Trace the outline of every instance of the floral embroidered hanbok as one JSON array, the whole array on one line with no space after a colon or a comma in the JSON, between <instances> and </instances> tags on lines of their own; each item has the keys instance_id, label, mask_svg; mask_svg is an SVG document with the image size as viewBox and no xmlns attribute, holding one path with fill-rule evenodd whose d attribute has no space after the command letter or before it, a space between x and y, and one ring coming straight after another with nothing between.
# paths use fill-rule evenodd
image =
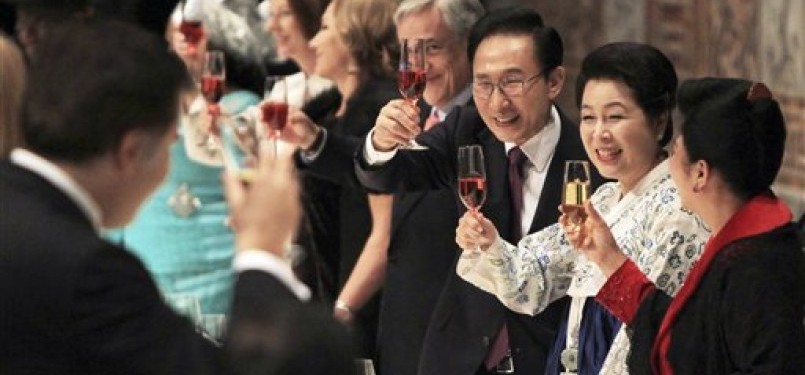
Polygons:
<instances>
[{"instance_id":1,"label":"floral embroidered hanbok","mask_svg":"<svg viewBox=\"0 0 805 375\"><path fill-rule=\"evenodd\" d=\"M607 279L594 264L569 245L558 223L539 231L524 237L516 247L500 239L484 252L465 251L458 262L457 271L460 276L481 289L497 296L502 303L515 312L533 315L540 313L552 302L566 295L573 297L567 320L560 328L555 349L546 367L548 373L593 374L626 374L626 357L629 351L629 340L619 322L593 299ZM631 191L624 193L617 182L607 183L599 187L591 197L591 202L608 224L616 241L624 253L661 289L670 295L674 295L681 285L691 267L699 257L709 232L698 217L682 208L678 192L670 176L667 161L663 161L641 179Z\"/></svg>"}]
</instances>

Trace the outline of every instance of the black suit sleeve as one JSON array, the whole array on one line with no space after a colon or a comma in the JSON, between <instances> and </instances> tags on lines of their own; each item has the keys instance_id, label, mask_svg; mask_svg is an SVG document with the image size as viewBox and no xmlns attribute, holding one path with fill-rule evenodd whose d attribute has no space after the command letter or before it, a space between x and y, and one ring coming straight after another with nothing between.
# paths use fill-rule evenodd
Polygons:
<instances>
[{"instance_id":1,"label":"black suit sleeve","mask_svg":"<svg viewBox=\"0 0 805 375\"><path fill-rule=\"evenodd\" d=\"M327 137L318 156L312 162L306 163L297 154L297 164L303 170L312 173L317 176L341 185L353 188L358 188L362 186L354 174L353 160L357 151L360 147L365 138L338 134L334 132L328 132Z\"/></svg>"},{"instance_id":2,"label":"black suit sleeve","mask_svg":"<svg viewBox=\"0 0 805 375\"><path fill-rule=\"evenodd\" d=\"M226 344L226 362L233 375L269 374L350 375L354 374L352 346L346 328L337 322L321 306L302 303L286 286L269 274L259 271L247 271L240 274L236 287L229 334Z\"/></svg>"},{"instance_id":3,"label":"black suit sleeve","mask_svg":"<svg viewBox=\"0 0 805 375\"><path fill-rule=\"evenodd\" d=\"M68 336L82 362L97 373L140 374L211 374L220 372L218 351L212 344L197 333L190 321L177 315L163 301L147 271L137 259L121 249L109 246L99 246L84 261L78 275L71 307L73 323L66 328L73 331Z\"/></svg>"},{"instance_id":4,"label":"black suit sleeve","mask_svg":"<svg viewBox=\"0 0 805 375\"><path fill-rule=\"evenodd\" d=\"M368 164L363 156L364 152L362 144L355 157L355 172L358 179L363 185L371 189L387 192L400 192L407 191L449 189L456 183L456 155L459 144L478 143L477 134L480 120L474 108L468 107L460 107L451 112L444 122L419 136L416 141L429 148L427 150L417 151L398 150L395 157L382 165L374 166Z\"/></svg>"}]
</instances>

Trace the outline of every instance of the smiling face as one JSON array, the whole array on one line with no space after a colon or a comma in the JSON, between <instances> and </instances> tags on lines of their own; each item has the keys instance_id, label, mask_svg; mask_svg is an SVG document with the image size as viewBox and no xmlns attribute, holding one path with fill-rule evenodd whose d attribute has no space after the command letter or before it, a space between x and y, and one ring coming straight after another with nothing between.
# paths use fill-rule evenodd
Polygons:
<instances>
[{"instance_id":1,"label":"smiling face","mask_svg":"<svg viewBox=\"0 0 805 375\"><path fill-rule=\"evenodd\" d=\"M606 177L619 180L624 190L628 191L659 162L660 148L658 142L658 136L661 132L662 127L655 123L650 123L645 114L635 101L631 91L624 83L617 81L600 79L588 81L584 89L580 114L581 120L580 131L586 152L601 174Z\"/></svg>"},{"instance_id":2,"label":"smiling face","mask_svg":"<svg viewBox=\"0 0 805 375\"><path fill-rule=\"evenodd\" d=\"M290 6L287 0L272 0L270 3L270 16L266 24L268 30L272 36L277 48L278 54L295 60L307 52L308 47L308 40L304 37L304 32Z\"/></svg>"},{"instance_id":3,"label":"smiling face","mask_svg":"<svg viewBox=\"0 0 805 375\"><path fill-rule=\"evenodd\" d=\"M310 46L315 50L317 63L315 69L315 74L328 79L335 80L348 73L348 67L355 65L346 45L337 30L334 20L334 15L333 2L326 9L322 17L321 27L318 33L311 39Z\"/></svg>"},{"instance_id":4,"label":"smiling face","mask_svg":"<svg viewBox=\"0 0 805 375\"><path fill-rule=\"evenodd\" d=\"M523 94L519 96L507 95L500 91L499 87L495 87L490 97L485 99L480 97L474 91L474 100L480 114L488 128L500 141L511 142L520 145L538 133L545 125L550 115L550 106L560 92L564 79L564 71L562 67L556 67L547 77L543 74L531 79L541 72L543 68L536 60L531 37L527 35L509 35L504 34L489 36L480 43L476 51L473 62L473 78L475 82L496 85L502 81L517 80L525 80Z\"/></svg>"},{"instance_id":5,"label":"smiling face","mask_svg":"<svg viewBox=\"0 0 805 375\"><path fill-rule=\"evenodd\" d=\"M426 70L427 82L423 96L426 102L437 107L444 107L469 84L470 78L469 64L466 55L466 42L457 40L456 36L448 27L443 18L441 13L434 5L417 12L409 14L402 18L397 25L397 35L399 40L408 39L421 39L425 40L426 56Z\"/></svg>"}]
</instances>

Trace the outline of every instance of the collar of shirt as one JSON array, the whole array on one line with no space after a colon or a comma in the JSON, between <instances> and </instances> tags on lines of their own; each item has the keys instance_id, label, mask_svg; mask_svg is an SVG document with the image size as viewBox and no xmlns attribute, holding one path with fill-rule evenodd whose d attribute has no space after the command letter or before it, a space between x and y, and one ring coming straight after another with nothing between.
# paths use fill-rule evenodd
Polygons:
<instances>
[{"instance_id":1,"label":"collar of shirt","mask_svg":"<svg viewBox=\"0 0 805 375\"><path fill-rule=\"evenodd\" d=\"M561 120L556 106L551 106L551 115L543 128L535 135L519 146L524 153L537 172L542 173L547 166L553 154L558 143L561 131ZM517 144L506 142L504 147L507 153Z\"/></svg>"},{"instance_id":2,"label":"collar of shirt","mask_svg":"<svg viewBox=\"0 0 805 375\"><path fill-rule=\"evenodd\" d=\"M436 113L440 120L440 121L444 121L448 113L454 109L452 108L466 104L471 99L472 93L471 86L468 86L457 95L444 107L438 108L434 106L433 109Z\"/></svg>"},{"instance_id":3,"label":"collar of shirt","mask_svg":"<svg viewBox=\"0 0 805 375\"><path fill-rule=\"evenodd\" d=\"M88 192L83 188L69 175L53 163L25 149L18 148L13 150L10 156L11 162L23 168L27 169L40 176L51 183L73 200L90 220L97 233L101 232L102 215L100 208Z\"/></svg>"}]
</instances>

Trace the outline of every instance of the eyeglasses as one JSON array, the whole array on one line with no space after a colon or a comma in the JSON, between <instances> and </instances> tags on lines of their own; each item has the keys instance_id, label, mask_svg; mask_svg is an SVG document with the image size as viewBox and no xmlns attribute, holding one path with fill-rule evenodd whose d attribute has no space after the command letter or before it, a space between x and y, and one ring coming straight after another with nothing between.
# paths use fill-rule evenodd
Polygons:
<instances>
[{"instance_id":1,"label":"eyeglasses","mask_svg":"<svg viewBox=\"0 0 805 375\"><path fill-rule=\"evenodd\" d=\"M473 81L473 95L477 98L485 100L490 98L496 88L497 88L508 97L518 97L522 96L527 88L527 84L529 86L543 76L544 70L526 79L516 79L505 78L497 83L493 83L488 81Z\"/></svg>"}]
</instances>

